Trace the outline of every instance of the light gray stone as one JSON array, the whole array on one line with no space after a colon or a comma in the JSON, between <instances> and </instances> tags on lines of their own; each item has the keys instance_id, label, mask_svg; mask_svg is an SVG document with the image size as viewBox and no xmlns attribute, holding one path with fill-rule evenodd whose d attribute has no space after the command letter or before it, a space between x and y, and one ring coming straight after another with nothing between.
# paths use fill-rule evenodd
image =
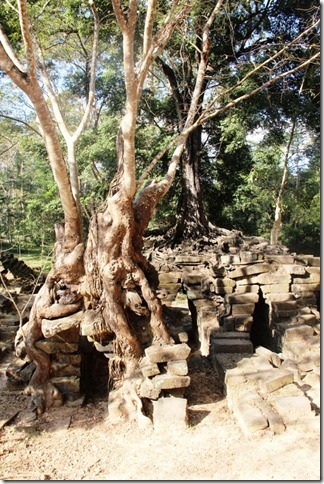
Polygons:
<instances>
[{"instance_id":1,"label":"light gray stone","mask_svg":"<svg viewBox=\"0 0 324 484\"><path fill-rule=\"evenodd\" d=\"M185 342L180 344L171 345L155 346L151 346L145 349L145 354L149 359L151 363L157 363L170 361L177 360L182 360L187 359L191 350L189 346Z\"/></svg>"}]
</instances>

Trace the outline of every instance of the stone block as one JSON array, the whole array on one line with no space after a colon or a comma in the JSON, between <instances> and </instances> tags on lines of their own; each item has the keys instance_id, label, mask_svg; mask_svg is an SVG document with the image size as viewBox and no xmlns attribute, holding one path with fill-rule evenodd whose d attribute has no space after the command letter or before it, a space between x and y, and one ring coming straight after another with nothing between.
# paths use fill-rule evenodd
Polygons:
<instances>
[{"instance_id":1,"label":"stone block","mask_svg":"<svg viewBox=\"0 0 324 484\"><path fill-rule=\"evenodd\" d=\"M194 265L201 264L203 261L204 263L204 258L201 256L193 256L177 255L175 258L175 262L176 264L185 265Z\"/></svg>"},{"instance_id":2,"label":"stone block","mask_svg":"<svg viewBox=\"0 0 324 484\"><path fill-rule=\"evenodd\" d=\"M254 292L249 292L251 293L233 293L229 295L225 295L224 299L225 303L234 304L238 304L257 303L259 299L259 297L258 293Z\"/></svg>"},{"instance_id":3,"label":"stone block","mask_svg":"<svg viewBox=\"0 0 324 484\"><path fill-rule=\"evenodd\" d=\"M80 378L76 376L63 376L61 377L53 377L51 378L51 382L59 389L61 393L65 394L72 393L74 394L79 392L80 390Z\"/></svg>"},{"instance_id":4,"label":"stone block","mask_svg":"<svg viewBox=\"0 0 324 484\"><path fill-rule=\"evenodd\" d=\"M244 278L255 275L270 271L272 269L271 265L265 262L266 263L257 263L234 269L234 270L229 272L229 276L233 279Z\"/></svg>"},{"instance_id":5,"label":"stone block","mask_svg":"<svg viewBox=\"0 0 324 484\"><path fill-rule=\"evenodd\" d=\"M213 335L212 338L215 339L238 339L236 338L250 340L250 333L246 332L226 331L224 332L219 332Z\"/></svg>"},{"instance_id":6,"label":"stone block","mask_svg":"<svg viewBox=\"0 0 324 484\"><path fill-rule=\"evenodd\" d=\"M274 368L263 380L259 382L261 391L265 393L270 393L280 388L293 382L294 380L294 374L289 370L280 368L279 369Z\"/></svg>"},{"instance_id":7,"label":"stone block","mask_svg":"<svg viewBox=\"0 0 324 484\"><path fill-rule=\"evenodd\" d=\"M286 264L281 266L280 266L277 271L277 273L280 273L294 275L305 275L306 273L306 267L302 265L294 264Z\"/></svg>"},{"instance_id":8,"label":"stone block","mask_svg":"<svg viewBox=\"0 0 324 484\"><path fill-rule=\"evenodd\" d=\"M181 331L183 332L178 333L178 336L177 334L180 343L187 343L189 338L187 332Z\"/></svg>"},{"instance_id":9,"label":"stone block","mask_svg":"<svg viewBox=\"0 0 324 484\"><path fill-rule=\"evenodd\" d=\"M309 283L303 282L305 283L293 283L291 286L291 291L294 292L303 292L320 291L320 283Z\"/></svg>"},{"instance_id":10,"label":"stone block","mask_svg":"<svg viewBox=\"0 0 324 484\"><path fill-rule=\"evenodd\" d=\"M170 361L177 360L184 360L188 357L191 350L189 346L185 342L180 344L171 345L155 346L151 346L145 349L145 354L149 359L151 363L157 363Z\"/></svg>"},{"instance_id":11,"label":"stone block","mask_svg":"<svg viewBox=\"0 0 324 484\"><path fill-rule=\"evenodd\" d=\"M264 285L268 285L272 284L276 285L281 284L289 284L291 281L291 276L288 274L282 274L275 272L271 272L269 273L265 273L258 275L257 280L258 283Z\"/></svg>"},{"instance_id":12,"label":"stone block","mask_svg":"<svg viewBox=\"0 0 324 484\"><path fill-rule=\"evenodd\" d=\"M280 262L278 263L282 264L294 264L295 260L294 256L290 255L282 254L264 254L265 261L266 260L271 262L272 261Z\"/></svg>"},{"instance_id":13,"label":"stone block","mask_svg":"<svg viewBox=\"0 0 324 484\"><path fill-rule=\"evenodd\" d=\"M294 377L294 382L299 384L301 381L301 375L296 363L296 362L291 359L287 358L282 362L281 367L283 369L287 369L293 373Z\"/></svg>"},{"instance_id":14,"label":"stone block","mask_svg":"<svg viewBox=\"0 0 324 484\"><path fill-rule=\"evenodd\" d=\"M277 398L274 402L274 406L276 410L282 417L283 421L286 425L307 418L314 417L314 413L312 413L310 402L306 396L284 396Z\"/></svg>"},{"instance_id":15,"label":"stone block","mask_svg":"<svg viewBox=\"0 0 324 484\"><path fill-rule=\"evenodd\" d=\"M153 402L153 425L155 430L170 430L182 428L186 428L188 423L187 410L187 400L183 398L171 397L163 397Z\"/></svg>"},{"instance_id":16,"label":"stone block","mask_svg":"<svg viewBox=\"0 0 324 484\"><path fill-rule=\"evenodd\" d=\"M242 402L234 405L233 412L239 424L245 435L249 435L257 431L265 429L268 427L268 422L262 413L257 407L246 402Z\"/></svg>"},{"instance_id":17,"label":"stone block","mask_svg":"<svg viewBox=\"0 0 324 484\"><path fill-rule=\"evenodd\" d=\"M290 291L290 284L286 283L288 284L282 283L284 284L278 283L280 284L269 284L261 285L261 289L264 295L266 294L273 293L289 293Z\"/></svg>"},{"instance_id":18,"label":"stone block","mask_svg":"<svg viewBox=\"0 0 324 484\"><path fill-rule=\"evenodd\" d=\"M167 364L167 373L171 375L186 376L188 373L188 365L186 360L179 360L177 361L168 361Z\"/></svg>"},{"instance_id":19,"label":"stone block","mask_svg":"<svg viewBox=\"0 0 324 484\"><path fill-rule=\"evenodd\" d=\"M240 315L248 315L246 314L252 315L254 311L255 307L255 304L251 303L243 303L241 304L233 304L232 307L232 314L233 316Z\"/></svg>"},{"instance_id":20,"label":"stone block","mask_svg":"<svg viewBox=\"0 0 324 484\"><path fill-rule=\"evenodd\" d=\"M150 364L146 366L141 367L141 371L144 377L151 377L160 374L160 371L157 364L155 362L154 364Z\"/></svg>"},{"instance_id":21,"label":"stone block","mask_svg":"<svg viewBox=\"0 0 324 484\"><path fill-rule=\"evenodd\" d=\"M258 254L254 252L248 251L240 251L240 259L241 263L247 263L254 262L258 260Z\"/></svg>"},{"instance_id":22,"label":"stone block","mask_svg":"<svg viewBox=\"0 0 324 484\"><path fill-rule=\"evenodd\" d=\"M258 293L260 288L258 284L248 284L246 285L240 285L235 288L235 295L241 294L252 293Z\"/></svg>"},{"instance_id":23,"label":"stone block","mask_svg":"<svg viewBox=\"0 0 324 484\"><path fill-rule=\"evenodd\" d=\"M153 383L150 379L146 378L142 383L140 387L139 394L140 398L147 398L153 400L154 400L158 399L161 392L161 389L157 388L155 388Z\"/></svg>"},{"instance_id":24,"label":"stone block","mask_svg":"<svg viewBox=\"0 0 324 484\"><path fill-rule=\"evenodd\" d=\"M270 430L272 430L274 434L280 434L286 429L283 419L279 413L273 409L271 405L263 399L259 401L258 400L257 405L258 407L261 411L264 416L267 420L270 428Z\"/></svg>"},{"instance_id":25,"label":"stone block","mask_svg":"<svg viewBox=\"0 0 324 484\"><path fill-rule=\"evenodd\" d=\"M253 354L253 345L251 341L244 339L234 339L236 340L228 339L221 339L217 340L213 340L213 350L216 354L219 353L246 353Z\"/></svg>"},{"instance_id":26,"label":"stone block","mask_svg":"<svg viewBox=\"0 0 324 484\"><path fill-rule=\"evenodd\" d=\"M181 277L182 273L179 271L174 271L170 272L160 272L159 275L159 283L163 285L165 284L169 284L180 283L181 281Z\"/></svg>"},{"instance_id":27,"label":"stone block","mask_svg":"<svg viewBox=\"0 0 324 484\"><path fill-rule=\"evenodd\" d=\"M284 302L291 301L295 301L295 299L294 294L289 292L283 293L271 292L273 293L268 293L266 297L266 301L267 303Z\"/></svg>"},{"instance_id":28,"label":"stone block","mask_svg":"<svg viewBox=\"0 0 324 484\"><path fill-rule=\"evenodd\" d=\"M255 354L259 356L263 356L263 357L267 358L267 360L277 368L281 366L281 359L278 354L262 346L258 346L255 350Z\"/></svg>"},{"instance_id":29,"label":"stone block","mask_svg":"<svg viewBox=\"0 0 324 484\"><path fill-rule=\"evenodd\" d=\"M252 315L248 314L240 314L242 315L228 316L223 319L223 327L225 331L232 331L236 330L238 331L249 332L253 323L253 319Z\"/></svg>"},{"instance_id":30,"label":"stone block","mask_svg":"<svg viewBox=\"0 0 324 484\"><path fill-rule=\"evenodd\" d=\"M160 389L170 389L188 387L190 383L190 377L188 376L180 376L174 375L164 374L162 375L158 375L154 377L153 377L152 381L154 385L155 388Z\"/></svg>"},{"instance_id":31,"label":"stone block","mask_svg":"<svg viewBox=\"0 0 324 484\"><path fill-rule=\"evenodd\" d=\"M284 341L287 342L296 341L301 342L305 341L306 342L308 338L312 337L314 335L314 331L312 327L304 324L299 324L301 325L297 325L290 327L287 328L284 334Z\"/></svg>"},{"instance_id":32,"label":"stone block","mask_svg":"<svg viewBox=\"0 0 324 484\"><path fill-rule=\"evenodd\" d=\"M293 283L296 284L314 284L320 283L320 273L307 273L308 277L294 277L293 279Z\"/></svg>"},{"instance_id":33,"label":"stone block","mask_svg":"<svg viewBox=\"0 0 324 484\"><path fill-rule=\"evenodd\" d=\"M79 367L72 365L56 362L52 362L51 365L50 373L51 377L73 376L81 377L80 376L81 372L80 367Z\"/></svg>"},{"instance_id":34,"label":"stone block","mask_svg":"<svg viewBox=\"0 0 324 484\"><path fill-rule=\"evenodd\" d=\"M223 277L225 278L215 278L215 283L214 281L215 287L235 287L236 283L232 279L228 277Z\"/></svg>"}]
</instances>

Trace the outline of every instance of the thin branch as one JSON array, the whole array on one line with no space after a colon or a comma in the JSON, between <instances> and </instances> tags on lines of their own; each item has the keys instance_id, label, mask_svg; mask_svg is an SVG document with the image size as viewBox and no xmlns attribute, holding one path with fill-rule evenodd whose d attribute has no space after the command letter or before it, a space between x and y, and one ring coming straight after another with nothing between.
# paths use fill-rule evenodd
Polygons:
<instances>
[{"instance_id":1,"label":"thin branch","mask_svg":"<svg viewBox=\"0 0 324 484\"><path fill-rule=\"evenodd\" d=\"M31 125L24 121L20 119L0 113L0 117L12 120L19 123L24 125L34 132L39 136L42 137L41 133L31 126Z\"/></svg>"}]
</instances>

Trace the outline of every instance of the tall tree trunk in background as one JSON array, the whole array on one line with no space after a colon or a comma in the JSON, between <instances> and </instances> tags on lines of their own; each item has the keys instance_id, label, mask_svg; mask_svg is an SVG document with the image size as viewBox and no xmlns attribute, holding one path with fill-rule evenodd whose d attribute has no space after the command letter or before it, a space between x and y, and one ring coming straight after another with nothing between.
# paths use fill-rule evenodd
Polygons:
<instances>
[{"instance_id":1,"label":"tall tree trunk in background","mask_svg":"<svg viewBox=\"0 0 324 484\"><path fill-rule=\"evenodd\" d=\"M178 218L175 229L175 233L173 239L175 243L180 242L185 239L204 235L208 235L209 230L209 226L203 203L202 191L200 179L200 165L202 144L201 140L202 130L201 126L189 135L182 158L182 181L181 194L177 212Z\"/></svg>"},{"instance_id":2,"label":"tall tree trunk in background","mask_svg":"<svg viewBox=\"0 0 324 484\"><path fill-rule=\"evenodd\" d=\"M294 134L296 123L295 120L292 125L290 134L285 150L283 162L283 173L280 187L277 198L276 203L274 222L271 231L270 241L271 245L276 245L279 243L282 227L282 203L284 191L284 188L286 184L288 175L288 162L290 149Z\"/></svg>"}]
</instances>

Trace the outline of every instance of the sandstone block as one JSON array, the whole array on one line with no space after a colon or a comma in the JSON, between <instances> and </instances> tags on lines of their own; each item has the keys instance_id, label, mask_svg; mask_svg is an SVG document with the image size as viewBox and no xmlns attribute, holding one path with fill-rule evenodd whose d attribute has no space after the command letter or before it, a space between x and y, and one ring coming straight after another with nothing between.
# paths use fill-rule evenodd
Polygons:
<instances>
[{"instance_id":1,"label":"sandstone block","mask_svg":"<svg viewBox=\"0 0 324 484\"><path fill-rule=\"evenodd\" d=\"M268 423L267 419L263 415L262 413L257 407L245 402L234 405L233 412L237 420L245 435L248 435L257 431L265 429L268 427Z\"/></svg>"},{"instance_id":2,"label":"sandstone block","mask_svg":"<svg viewBox=\"0 0 324 484\"><path fill-rule=\"evenodd\" d=\"M259 299L259 295L255 292L252 292L248 293L233 293L229 295L225 295L224 299L225 303L234 304L236 304L257 303Z\"/></svg>"},{"instance_id":3,"label":"sandstone block","mask_svg":"<svg viewBox=\"0 0 324 484\"><path fill-rule=\"evenodd\" d=\"M188 373L188 365L186 360L179 360L177 361L168 361L167 364L167 372L171 375L186 376Z\"/></svg>"},{"instance_id":4,"label":"sandstone block","mask_svg":"<svg viewBox=\"0 0 324 484\"><path fill-rule=\"evenodd\" d=\"M254 311L255 305L256 304L250 303L243 303L241 304L233 304L232 307L232 314L233 316L238 315L245 315L249 314L252 315Z\"/></svg>"},{"instance_id":5,"label":"sandstone block","mask_svg":"<svg viewBox=\"0 0 324 484\"><path fill-rule=\"evenodd\" d=\"M179 271L173 271L171 272L160 272L159 275L159 283L163 285L165 284L169 284L180 283L181 281L181 272Z\"/></svg>"},{"instance_id":6,"label":"sandstone block","mask_svg":"<svg viewBox=\"0 0 324 484\"><path fill-rule=\"evenodd\" d=\"M52 362L51 364L51 368L50 373L51 377L73 376L81 377L80 376L81 372L80 367L79 367L72 365L56 362Z\"/></svg>"},{"instance_id":7,"label":"sandstone block","mask_svg":"<svg viewBox=\"0 0 324 484\"><path fill-rule=\"evenodd\" d=\"M153 383L152 382L152 381L147 378L142 382L142 383L140 387L139 394L140 398L148 398L152 400L154 400L158 399L161 392L161 389L157 388L155 388Z\"/></svg>"},{"instance_id":8,"label":"sandstone block","mask_svg":"<svg viewBox=\"0 0 324 484\"><path fill-rule=\"evenodd\" d=\"M240 259L241 263L248 263L253 262L258 260L258 254L254 252L248 251L241 251L239 255L240 255Z\"/></svg>"},{"instance_id":9,"label":"sandstone block","mask_svg":"<svg viewBox=\"0 0 324 484\"><path fill-rule=\"evenodd\" d=\"M150 364L146 366L141 367L141 371L144 377L151 377L160 374L160 371L157 364L155 362L154 364Z\"/></svg>"},{"instance_id":10,"label":"sandstone block","mask_svg":"<svg viewBox=\"0 0 324 484\"><path fill-rule=\"evenodd\" d=\"M185 343L180 344L159 346L151 346L145 349L145 354L149 359L151 363L157 363L170 361L177 360L185 360L189 355L190 351L190 347Z\"/></svg>"},{"instance_id":11,"label":"sandstone block","mask_svg":"<svg viewBox=\"0 0 324 484\"><path fill-rule=\"evenodd\" d=\"M289 292L287 293L281 293L274 292L267 294L266 299L266 301L269 303L281 302L292 301L296 300L295 299L294 294Z\"/></svg>"},{"instance_id":12,"label":"sandstone block","mask_svg":"<svg viewBox=\"0 0 324 484\"><path fill-rule=\"evenodd\" d=\"M303 282L305 283L293 283L291 286L291 291L294 292L305 292L316 291L320 291L320 283L309 283Z\"/></svg>"},{"instance_id":13,"label":"sandstone block","mask_svg":"<svg viewBox=\"0 0 324 484\"><path fill-rule=\"evenodd\" d=\"M185 265L195 265L204 262L204 259L200 256L191 256L177 255L175 258L175 262L176 264Z\"/></svg>"},{"instance_id":14,"label":"sandstone block","mask_svg":"<svg viewBox=\"0 0 324 484\"><path fill-rule=\"evenodd\" d=\"M187 412L187 400L183 398L171 397L163 397L153 402L153 424L155 430L162 430L178 428L186 428L188 423Z\"/></svg>"},{"instance_id":15,"label":"sandstone block","mask_svg":"<svg viewBox=\"0 0 324 484\"><path fill-rule=\"evenodd\" d=\"M266 260L271 261L275 261L280 263L281 264L294 264L295 260L294 256L290 255L282 254L265 254L264 257Z\"/></svg>"},{"instance_id":16,"label":"sandstone block","mask_svg":"<svg viewBox=\"0 0 324 484\"><path fill-rule=\"evenodd\" d=\"M259 356L262 356L268 359L268 361L274 365L276 367L280 367L281 365L281 359L278 354L262 346L258 346L255 350L255 354Z\"/></svg>"},{"instance_id":17,"label":"sandstone block","mask_svg":"<svg viewBox=\"0 0 324 484\"><path fill-rule=\"evenodd\" d=\"M225 287L235 287L236 283L232 279L228 277L223 277L225 278L215 278L214 284L216 288Z\"/></svg>"},{"instance_id":18,"label":"sandstone block","mask_svg":"<svg viewBox=\"0 0 324 484\"><path fill-rule=\"evenodd\" d=\"M229 316L225 317L223 320L223 327L225 331L232 331L236 330L238 331L249 332L251 328L253 322L253 318L252 315L248 314L239 314L241 315Z\"/></svg>"},{"instance_id":19,"label":"sandstone block","mask_svg":"<svg viewBox=\"0 0 324 484\"><path fill-rule=\"evenodd\" d=\"M284 334L284 340L287 341L307 341L308 338L313 336L314 332L313 328L310 326L303 324L299 324L301 325L297 325L290 327L287 328Z\"/></svg>"},{"instance_id":20,"label":"sandstone block","mask_svg":"<svg viewBox=\"0 0 324 484\"><path fill-rule=\"evenodd\" d=\"M250 340L250 333L246 332L226 331L224 332L220 332L212 336L213 339L224 339L222 338L229 339L238 339L236 338Z\"/></svg>"},{"instance_id":21,"label":"sandstone block","mask_svg":"<svg viewBox=\"0 0 324 484\"><path fill-rule=\"evenodd\" d=\"M260 274L265 272L269 272L271 269L271 265L265 262L266 263L260 263L248 265L243 267L237 268L232 271L230 271L229 276L233 279L242 278L246 278L249 276Z\"/></svg>"},{"instance_id":22,"label":"sandstone block","mask_svg":"<svg viewBox=\"0 0 324 484\"><path fill-rule=\"evenodd\" d=\"M170 389L188 387L190 383L190 377L188 376L179 376L175 375L163 374L164 375L159 375L155 376L152 380L155 388L160 389Z\"/></svg>"},{"instance_id":23,"label":"sandstone block","mask_svg":"<svg viewBox=\"0 0 324 484\"><path fill-rule=\"evenodd\" d=\"M283 421L286 425L305 418L313 417L314 415L311 410L310 402L307 397L303 396L286 396L277 398L274 402L274 406L277 411L282 417Z\"/></svg>"},{"instance_id":24,"label":"sandstone block","mask_svg":"<svg viewBox=\"0 0 324 484\"><path fill-rule=\"evenodd\" d=\"M306 270L305 266L296 264L286 264L281 266L280 266L277 271L279 273L281 273L293 275L304 275L306 274Z\"/></svg>"},{"instance_id":25,"label":"sandstone block","mask_svg":"<svg viewBox=\"0 0 324 484\"><path fill-rule=\"evenodd\" d=\"M182 343L187 343L189 338L188 337L188 333L183 331L179 333L178 334L178 338L181 344Z\"/></svg>"},{"instance_id":26,"label":"sandstone block","mask_svg":"<svg viewBox=\"0 0 324 484\"><path fill-rule=\"evenodd\" d=\"M261 291L262 289L263 294L274 293L289 293L290 291L290 284L286 283L288 284L282 283L284 284L279 283L277 284L266 284L261 286Z\"/></svg>"},{"instance_id":27,"label":"sandstone block","mask_svg":"<svg viewBox=\"0 0 324 484\"><path fill-rule=\"evenodd\" d=\"M260 389L265 393L270 393L280 388L293 382L294 380L294 374L290 371L286 369L278 369L274 368L270 374L268 374L264 380L260 382Z\"/></svg>"},{"instance_id":28,"label":"sandstone block","mask_svg":"<svg viewBox=\"0 0 324 484\"><path fill-rule=\"evenodd\" d=\"M75 394L79 392L80 390L80 378L76 376L63 376L61 377L53 377L51 378L51 382L59 389L61 393L66 394L70 393Z\"/></svg>"},{"instance_id":29,"label":"sandstone block","mask_svg":"<svg viewBox=\"0 0 324 484\"><path fill-rule=\"evenodd\" d=\"M265 273L258 275L257 282L260 284L268 285L271 284L276 284L274 285L281 284L288 284L291 282L291 278L290 274L281 274L276 272L273 272L269 273Z\"/></svg>"},{"instance_id":30,"label":"sandstone block","mask_svg":"<svg viewBox=\"0 0 324 484\"><path fill-rule=\"evenodd\" d=\"M260 288L258 284L249 284L245 285L240 285L236 287L235 291L235 295L241 294L252 293L258 293Z\"/></svg>"},{"instance_id":31,"label":"sandstone block","mask_svg":"<svg viewBox=\"0 0 324 484\"><path fill-rule=\"evenodd\" d=\"M296 284L307 284L312 283L310 284L316 283L320 283L320 273L308 273L308 277L294 277L293 279L293 283Z\"/></svg>"},{"instance_id":32,"label":"sandstone block","mask_svg":"<svg viewBox=\"0 0 324 484\"><path fill-rule=\"evenodd\" d=\"M281 416L273 409L269 403L262 399L262 400L257 402L257 404L265 418L266 418L269 424L270 430L271 430L276 434L281 434L285 429L285 425Z\"/></svg>"},{"instance_id":33,"label":"sandstone block","mask_svg":"<svg viewBox=\"0 0 324 484\"><path fill-rule=\"evenodd\" d=\"M218 340L213 340L213 350L217 353L246 353L253 354L253 345L251 341L243 339L234 339L236 340L228 339L220 339Z\"/></svg>"}]
</instances>

